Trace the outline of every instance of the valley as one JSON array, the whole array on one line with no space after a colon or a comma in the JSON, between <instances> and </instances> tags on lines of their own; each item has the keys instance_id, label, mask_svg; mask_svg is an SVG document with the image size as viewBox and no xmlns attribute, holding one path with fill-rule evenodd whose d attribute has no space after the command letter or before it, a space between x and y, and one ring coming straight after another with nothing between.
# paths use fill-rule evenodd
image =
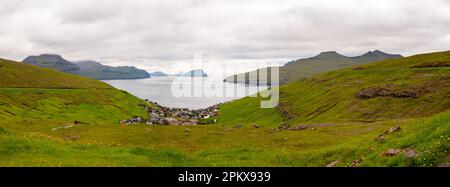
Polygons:
<instances>
[{"instance_id":1,"label":"valley","mask_svg":"<svg viewBox=\"0 0 450 187\"><path fill-rule=\"evenodd\" d=\"M155 103L145 101L100 81L6 60L0 60L0 165L5 166L348 166L449 166L450 130L450 70L447 65L450 60L450 52L446 51L355 65L306 77L280 86L280 101L278 107L267 109L259 108L261 97L248 97L217 105L217 115L211 116L209 122L202 125L148 125L142 122L131 125L120 125L120 121L134 116L149 117L143 107L154 108Z\"/></svg>"}]
</instances>

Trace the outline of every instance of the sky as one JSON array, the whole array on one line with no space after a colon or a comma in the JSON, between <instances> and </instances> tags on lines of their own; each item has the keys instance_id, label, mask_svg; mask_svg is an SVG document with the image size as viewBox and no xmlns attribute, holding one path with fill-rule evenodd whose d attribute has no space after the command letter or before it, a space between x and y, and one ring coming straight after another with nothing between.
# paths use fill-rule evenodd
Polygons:
<instances>
[{"instance_id":1,"label":"sky","mask_svg":"<svg viewBox=\"0 0 450 187\"><path fill-rule=\"evenodd\" d=\"M450 1L446 0L175 0L103 0L99 1L85 0L0 0L0 57L20 61L29 55L48 54L59 54L70 61L95 60L108 65L131 65L151 71L158 70L173 72L181 71L181 66L176 64L193 61L195 55L200 54L209 69L217 68L224 64L231 64L244 68L245 64L272 62L282 63L300 58L313 56L323 51L335 51L348 56L353 56L377 49L390 53L395 53L407 56L419 53L450 50Z\"/></svg>"}]
</instances>

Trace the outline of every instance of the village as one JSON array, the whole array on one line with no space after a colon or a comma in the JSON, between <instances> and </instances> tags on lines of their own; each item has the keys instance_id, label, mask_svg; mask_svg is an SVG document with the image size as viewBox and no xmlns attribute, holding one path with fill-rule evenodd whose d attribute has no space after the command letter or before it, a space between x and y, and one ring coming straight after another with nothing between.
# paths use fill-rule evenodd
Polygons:
<instances>
[{"instance_id":1,"label":"village","mask_svg":"<svg viewBox=\"0 0 450 187\"><path fill-rule=\"evenodd\" d=\"M212 123L217 123L217 119L209 119L216 116L217 116L219 111L218 105L214 105L210 107L204 109L192 110L185 108L171 108L162 106L155 102L150 101L146 99L145 101L149 103L152 106L140 105L148 114L148 119L142 118L144 117L135 116L130 119L120 121L120 125L131 125L135 124L142 123L149 125L179 125L186 126L203 124Z\"/></svg>"}]
</instances>

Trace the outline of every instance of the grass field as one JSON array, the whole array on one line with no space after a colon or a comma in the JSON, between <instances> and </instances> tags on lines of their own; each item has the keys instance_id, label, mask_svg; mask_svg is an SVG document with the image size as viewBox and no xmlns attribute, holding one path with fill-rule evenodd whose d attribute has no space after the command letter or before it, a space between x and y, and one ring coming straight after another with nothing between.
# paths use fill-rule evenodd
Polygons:
<instances>
[{"instance_id":1,"label":"grass field","mask_svg":"<svg viewBox=\"0 0 450 187\"><path fill-rule=\"evenodd\" d=\"M442 52L380 62L321 74L280 87L280 106L272 109L259 109L260 98L250 97L221 105L217 124L193 126L152 126L141 124L130 126L119 126L118 121L135 116L146 116L140 106L145 102L127 93L95 80L69 75L46 69L0 60L0 147L0 166L324 166L337 160L337 166L350 166L355 163L360 166L444 166L449 164L450 130L450 95L449 82L450 70L445 64L450 61L450 52ZM381 156L387 149L413 150L414 156L410 157L403 153L392 156ZM386 130L399 125L402 130L385 136L384 141L375 139ZM311 125L303 130L286 130L299 125ZM37 73L33 76L24 76L20 72ZM364 97L357 96L362 90L366 90ZM82 121L80 125L73 125L74 121ZM276 128L285 123L287 128ZM234 128L239 123L243 128ZM253 128L254 123L261 128Z\"/></svg>"},{"instance_id":2,"label":"grass field","mask_svg":"<svg viewBox=\"0 0 450 187\"><path fill-rule=\"evenodd\" d=\"M156 127L140 125L122 128L118 126L98 125L94 127L83 126L46 133L33 132L13 133L3 128L0 140L0 162L2 166L324 166L338 159L338 166L350 166L353 160L360 160L360 166L434 166L448 164L449 134L450 113L447 112L434 117L417 120L410 120L370 124L350 124L299 131L271 131L265 128L257 129L248 127L230 130L226 127L220 126L204 126L190 127L190 133L184 131L185 127L168 126ZM407 159L402 155L391 157L383 157L378 155L387 149L414 147L419 154L418 157ZM374 140L378 135L393 125L401 125L402 130L380 142ZM75 141L63 138L69 135L78 135L83 138Z\"/></svg>"}]
</instances>

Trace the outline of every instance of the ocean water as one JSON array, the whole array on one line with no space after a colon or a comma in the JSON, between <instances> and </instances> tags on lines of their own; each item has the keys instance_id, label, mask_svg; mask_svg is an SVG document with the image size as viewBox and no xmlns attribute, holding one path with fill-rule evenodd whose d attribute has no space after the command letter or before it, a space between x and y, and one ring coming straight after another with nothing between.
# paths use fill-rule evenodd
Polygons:
<instances>
[{"instance_id":1,"label":"ocean water","mask_svg":"<svg viewBox=\"0 0 450 187\"><path fill-rule=\"evenodd\" d=\"M253 95L259 91L267 89L267 86L248 85L228 83L223 82L222 79L213 78L191 77L176 77L171 76L167 77L154 77L146 79L122 80L105 80L103 81L119 89L124 90L140 98L156 102L163 106L175 108L182 108L197 109L206 108L213 105L224 102L237 99L251 95Z\"/></svg>"}]
</instances>

